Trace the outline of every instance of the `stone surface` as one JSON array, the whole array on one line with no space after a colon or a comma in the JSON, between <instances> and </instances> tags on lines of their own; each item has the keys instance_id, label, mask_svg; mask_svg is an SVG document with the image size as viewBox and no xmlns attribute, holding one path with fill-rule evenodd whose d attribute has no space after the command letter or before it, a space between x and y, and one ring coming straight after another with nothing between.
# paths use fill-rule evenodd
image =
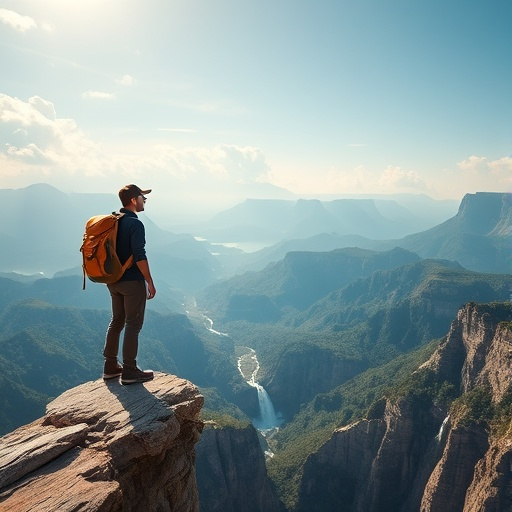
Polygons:
<instances>
[{"instance_id":1,"label":"stone surface","mask_svg":"<svg viewBox=\"0 0 512 512\"><path fill-rule=\"evenodd\" d=\"M203 428L199 416L204 400L195 386L186 380L157 372L154 381L123 387L118 380L89 382L67 391L49 404L44 417L9 434L0 439L0 510L33 511L142 511L155 510L179 512L197 511L199 507L195 477L195 445Z\"/></svg>"}]
</instances>

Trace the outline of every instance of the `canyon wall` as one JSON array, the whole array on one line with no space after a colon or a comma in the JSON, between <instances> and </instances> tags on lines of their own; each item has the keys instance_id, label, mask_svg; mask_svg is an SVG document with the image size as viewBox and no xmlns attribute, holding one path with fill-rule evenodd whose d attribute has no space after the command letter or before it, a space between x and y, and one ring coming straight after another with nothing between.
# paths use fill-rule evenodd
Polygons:
<instances>
[{"instance_id":1,"label":"canyon wall","mask_svg":"<svg viewBox=\"0 0 512 512\"><path fill-rule=\"evenodd\" d=\"M371 417L335 431L329 441L307 459L300 486L297 510L305 512L336 510L364 512L409 512L413 511L432 512L460 511L467 512L512 510L512 432L510 422L510 411L500 425L484 416L510 398L512 378L512 304L480 305L471 302L460 310L448 334L430 360L419 368L417 374L428 371L438 387L445 383L455 386L466 401L454 409L453 417L448 416L448 410L424 393L414 393L384 398L381 405ZM481 417L470 417L471 393L484 389L490 403L472 405Z\"/></svg>"},{"instance_id":2,"label":"canyon wall","mask_svg":"<svg viewBox=\"0 0 512 512\"><path fill-rule=\"evenodd\" d=\"M257 430L250 424L244 427L219 426L212 422L208 422L197 445L196 451L197 455L197 480L200 502L200 512L282 512L286 510L277 496L274 486L267 474L264 454L259 442Z\"/></svg>"}]
</instances>

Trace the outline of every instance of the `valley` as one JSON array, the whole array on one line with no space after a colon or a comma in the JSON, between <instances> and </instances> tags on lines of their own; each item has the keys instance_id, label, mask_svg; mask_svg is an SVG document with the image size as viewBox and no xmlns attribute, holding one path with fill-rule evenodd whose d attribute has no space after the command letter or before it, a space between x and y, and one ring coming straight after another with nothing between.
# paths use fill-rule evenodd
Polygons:
<instances>
[{"instance_id":1,"label":"valley","mask_svg":"<svg viewBox=\"0 0 512 512\"><path fill-rule=\"evenodd\" d=\"M465 196L456 215L430 226L425 215L413 214L397 201L249 201L219 216L195 233L168 233L146 219L149 257L159 293L150 304L141 338L141 366L176 375L195 384L205 399L201 416L208 426L197 448L199 492L204 510L228 510L229 486L238 478L247 478L241 454L252 452L269 511L349 510L353 511L476 510L463 503L483 503L480 493L476 473L490 479L484 467L506 459L512 413L509 403L512 377L500 368L510 368L512 307L512 194L479 193ZM104 286L91 283L82 292L80 267L55 260L41 233L38 252L27 254L22 240L13 242L11 254L0 262L0 435L43 416L47 403L65 391L100 376L104 332L109 319L109 303ZM62 223L62 261L77 260L76 234L82 229L85 199L72 203L59 190L42 188L55 201L65 201L71 213ZM457 470L450 460L458 446L478 438L484 439L477 449L464 455L466 473L458 475L461 487L450 499L442 489ZM276 244L251 253L217 244L242 233L248 242L272 239ZM216 481L226 491L221 500L212 490ZM35 267L54 276L25 275ZM496 495L505 503L506 488L502 485ZM228 460L238 460L230 470ZM252 232L249 223L260 225Z\"/></svg>"}]
</instances>

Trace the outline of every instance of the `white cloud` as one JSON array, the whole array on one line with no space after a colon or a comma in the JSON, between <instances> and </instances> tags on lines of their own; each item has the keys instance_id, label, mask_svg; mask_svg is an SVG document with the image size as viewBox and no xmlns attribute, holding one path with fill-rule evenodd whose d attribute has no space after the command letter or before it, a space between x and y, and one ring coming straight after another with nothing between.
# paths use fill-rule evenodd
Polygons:
<instances>
[{"instance_id":1,"label":"white cloud","mask_svg":"<svg viewBox=\"0 0 512 512\"><path fill-rule=\"evenodd\" d=\"M262 152L257 148L221 144L211 148L198 147L178 148L168 145L155 145L149 154L136 156L132 155L119 155L115 158L120 162L123 169L129 169L132 176L163 175L171 176L183 183L187 182L202 185L213 182L222 183L236 183L240 184L266 181L269 174L269 167Z\"/></svg>"},{"instance_id":2,"label":"white cloud","mask_svg":"<svg viewBox=\"0 0 512 512\"><path fill-rule=\"evenodd\" d=\"M33 28L37 28L37 24L31 17L18 14L17 12L6 9L0 8L0 21L5 24L10 26L16 30L24 32Z\"/></svg>"},{"instance_id":3,"label":"white cloud","mask_svg":"<svg viewBox=\"0 0 512 512\"><path fill-rule=\"evenodd\" d=\"M456 163L459 169L476 173L512 173L512 157L504 157L490 162L486 157L479 157L474 155L463 161Z\"/></svg>"},{"instance_id":4,"label":"white cloud","mask_svg":"<svg viewBox=\"0 0 512 512\"><path fill-rule=\"evenodd\" d=\"M116 84L117 83L123 86L131 86L135 84L135 79L131 76L132 75L126 74L120 78L116 80Z\"/></svg>"},{"instance_id":5,"label":"white cloud","mask_svg":"<svg viewBox=\"0 0 512 512\"><path fill-rule=\"evenodd\" d=\"M489 167L492 172L503 173L507 174L512 179L512 157L504 157L490 162L489 163Z\"/></svg>"},{"instance_id":6,"label":"white cloud","mask_svg":"<svg viewBox=\"0 0 512 512\"><path fill-rule=\"evenodd\" d=\"M82 98L87 99L113 100L117 99L115 95L116 94L97 91L88 91L81 94Z\"/></svg>"},{"instance_id":7,"label":"white cloud","mask_svg":"<svg viewBox=\"0 0 512 512\"><path fill-rule=\"evenodd\" d=\"M464 173L463 179L468 183L472 184L474 190L499 190L506 189L512 192L512 157L507 156L496 160L489 160L489 158L472 155L467 159L457 163L458 168Z\"/></svg>"},{"instance_id":8,"label":"white cloud","mask_svg":"<svg viewBox=\"0 0 512 512\"><path fill-rule=\"evenodd\" d=\"M457 163L458 168L465 171L479 172L484 171L488 168L488 162L487 158L475 156L474 155L463 161Z\"/></svg>"},{"instance_id":9,"label":"white cloud","mask_svg":"<svg viewBox=\"0 0 512 512\"><path fill-rule=\"evenodd\" d=\"M429 188L427 183L417 172L404 170L399 167L389 165L382 171L370 170L363 166L359 166L349 171L331 171L328 175L326 181L318 180L317 186L319 185L323 187L322 193L329 191L332 193L355 194L381 194L405 192L412 193L424 192ZM313 183L311 190L315 190Z\"/></svg>"},{"instance_id":10,"label":"white cloud","mask_svg":"<svg viewBox=\"0 0 512 512\"><path fill-rule=\"evenodd\" d=\"M0 139L6 142L0 149L0 159L10 175L20 174L27 177L29 168L32 175L32 182L41 180L41 176L50 177L48 181L58 186L62 177L72 177L76 182L94 176L120 182L131 181L150 181L154 183L179 183L207 189L212 183L224 187L231 183L252 183L268 180L269 166L261 150L254 147L242 147L223 144L208 148L202 147L176 148L169 145L143 145L137 149L129 145L115 152L88 138L72 119L59 118L52 103L36 96L25 101L0 93Z\"/></svg>"},{"instance_id":11,"label":"white cloud","mask_svg":"<svg viewBox=\"0 0 512 512\"><path fill-rule=\"evenodd\" d=\"M33 97L29 98L28 102L34 109L50 120L55 121L56 119L56 114L55 109L53 103L50 102L38 96Z\"/></svg>"},{"instance_id":12,"label":"white cloud","mask_svg":"<svg viewBox=\"0 0 512 512\"><path fill-rule=\"evenodd\" d=\"M72 119L57 118L53 104L37 96L32 97L26 102L0 93L0 139L5 141L5 155L9 160L23 163L31 166L45 166L44 173L57 170L68 172L74 172L81 167L85 170L94 160L94 156L97 152L96 145L86 138ZM91 158L91 163L87 162L87 152ZM36 172L44 172L42 167Z\"/></svg>"},{"instance_id":13,"label":"white cloud","mask_svg":"<svg viewBox=\"0 0 512 512\"><path fill-rule=\"evenodd\" d=\"M423 191L427 189L427 186L424 180L414 171L406 171L398 167L392 166L388 166L379 177L379 186L383 187L386 190L415 191Z\"/></svg>"},{"instance_id":14,"label":"white cloud","mask_svg":"<svg viewBox=\"0 0 512 512\"><path fill-rule=\"evenodd\" d=\"M44 152L33 143L29 143L29 144L23 147L16 147L9 144L6 145L6 153L8 156L27 163L32 163L45 164L51 162L47 157Z\"/></svg>"}]
</instances>

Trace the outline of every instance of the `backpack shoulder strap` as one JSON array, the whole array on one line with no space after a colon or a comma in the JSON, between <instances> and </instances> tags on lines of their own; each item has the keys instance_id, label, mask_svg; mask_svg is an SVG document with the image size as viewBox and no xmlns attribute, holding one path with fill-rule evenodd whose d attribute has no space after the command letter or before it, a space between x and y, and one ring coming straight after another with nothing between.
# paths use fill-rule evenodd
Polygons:
<instances>
[{"instance_id":1,"label":"backpack shoulder strap","mask_svg":"<svg viewBox=\"0 0 512 512\"><path fill-rule=\"evenodd\" d=\"M134 261L133 254L132 256L131 254L122 267L123 273L130 267L133 265ZM125 216L125 212L112 212L112 215L116 217L118 221L123 217Z\"/></svg>"}]
</instances>

